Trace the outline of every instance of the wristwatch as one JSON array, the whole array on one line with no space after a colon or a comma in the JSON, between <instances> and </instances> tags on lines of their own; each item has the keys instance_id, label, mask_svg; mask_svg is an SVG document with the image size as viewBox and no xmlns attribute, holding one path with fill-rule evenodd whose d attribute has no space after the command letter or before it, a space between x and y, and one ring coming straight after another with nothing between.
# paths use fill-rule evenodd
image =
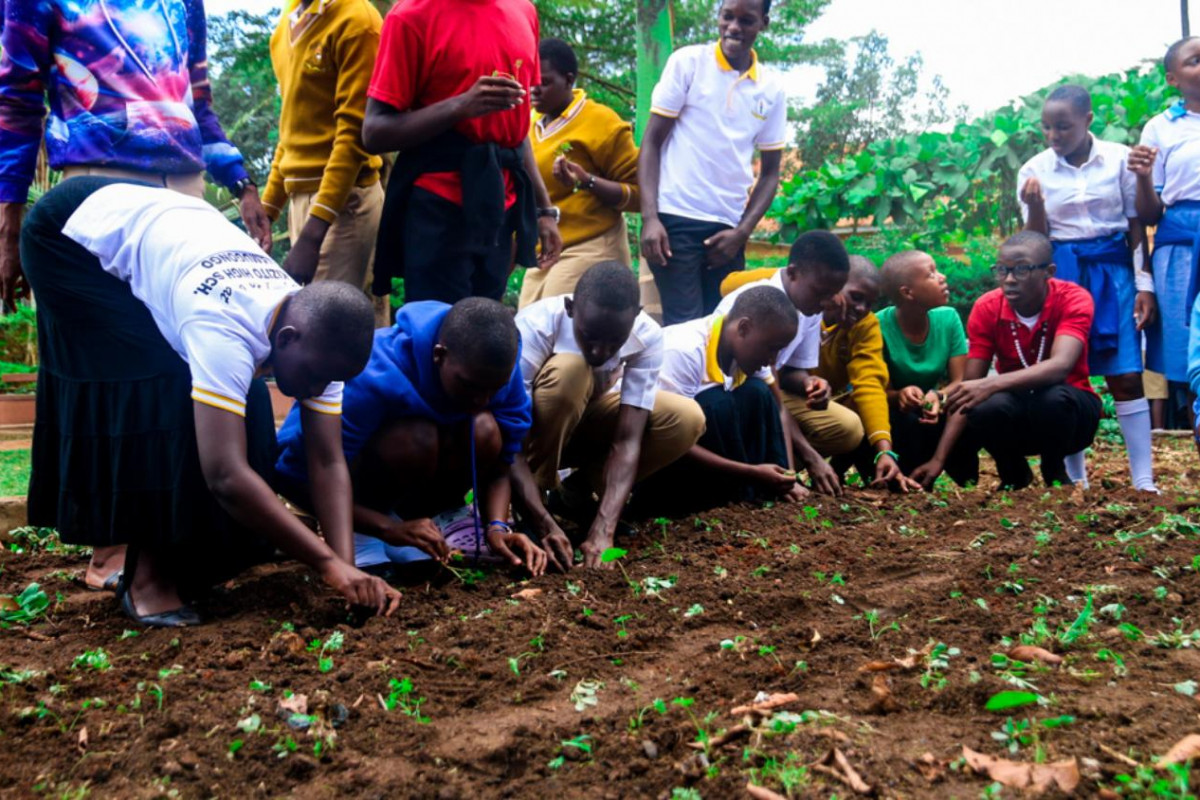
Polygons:
<instances>
[{"instance_id":1,"label":"wristwatch","mask_svg":"<svg viewBox=\"0 0 1200 800\"><path fill-rule=\"evenodd\" d=\"M538 208L537 211L537 218L552 218L556 223L560 222L561 217L561 213L559 208L555 206L548 206L550 207Z\"/></svg>"},{"instance_id":2,"label":"wristwatch","mask_svg":"<svg viewBox=\"0 0 1200 800\"><path fill-rule=\"evenodd\" d=\"M257 186L253 180L248 176L235 182L231 188L233 196L240 199L247 188L251 186Z\"/></svg>"}]
</instances>

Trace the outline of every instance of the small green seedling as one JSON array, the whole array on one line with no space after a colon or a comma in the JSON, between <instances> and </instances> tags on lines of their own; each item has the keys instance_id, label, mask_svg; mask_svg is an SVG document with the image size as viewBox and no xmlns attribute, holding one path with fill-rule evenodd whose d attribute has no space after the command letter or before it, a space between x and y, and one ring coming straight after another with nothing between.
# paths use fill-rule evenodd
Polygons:
<instances>
[{"instance_id":1,"label":"small green seedling","mask_svg":"<svg viewBox=\"0 0 1200 800\"><path fill-rule=\"evenodd\" d=\"M72 669L77 669L81 668L91 671L104 671L111 668L110 655L102 648L97 648L94 650L88 650L75 658L72 663Z\"/></svg>"},{"instance_id":2,"label":"small green seedling","mask_svg":"<svg viewBox=\"0 0 1200 800\"><path fill-rule=\"evenodd\" d=\"M15 596L0 596L0 627L7 628L10 623L27 625L46 613L50 604L49 598L36 582L28 585L22 592Z\"/></svg>"},{"instance_id":3,"label":"small green seedling","mask_svg":"<svg viewBox=\"0 0 1200 800\"><path fill-rule=\"evenodd\" d=\"M384 709L390 712L399 709L403 714L412 718L420 724L430 724L430 718L421 713L420 707L425 702L425 698L416 696L413 684L408 677L401 680L391 679L389 683L390 695L383 701Z\"/></svg>"},{"instance_id":4,"label":"small green seedling","mask_svg":"<svg viewBox=\"0 0 1200 800\"><path fill-rule=\"evenodd\" d=\"M318 639L313 639L307 648L307 652L319 651L318 660L318 668L321 673L327 673L332 670L334 663L333 658L326 653L340 651L344 643L344 632L335 629L323 643Z\"/></svg>"}]
</instances>

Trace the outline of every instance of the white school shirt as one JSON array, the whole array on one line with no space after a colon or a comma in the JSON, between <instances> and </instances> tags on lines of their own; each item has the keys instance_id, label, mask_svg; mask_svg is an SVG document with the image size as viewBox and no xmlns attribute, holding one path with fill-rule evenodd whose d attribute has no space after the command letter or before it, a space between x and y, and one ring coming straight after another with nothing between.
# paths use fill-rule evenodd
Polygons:
<instances>
[{"instance_id":1,"label":"white school shirt","mask_svg":"<svg viewBox=\"0 0 1200 800\"><path fill-rule=\"evenodd\" d=\"M1101 140L1091 136L1092 146L1087 160L1079 167L1075 167L1048 148L1025 163L1018 173L1017 193L1023 217L1027 222L1029 213L1027 205L1020 201L1021 190L1029 178L1036 176L1042 187L1051 238L1056 241L1088 239L1129 231L1128 218L1137 218L1136 203L1136 177L1127 167L1129 148L1122 144Z\"/></svg>"},{"instance_id":2,"label":"white school shirt","mask_svg":"<svg viewBox=\"0 0 1200 800\"><path fill-rule=\"evenodd\" d=\"M732 391L748 377L735 367L734 375L726 375L717 364L716 353L720 331L725 319L724 315L718 312L709 316L665 327L663 331L664 345L663 367L659 377L659 389L690 398L708 389L721 385L725 391ZM762 369L752 375L769 383L773 381L770 369Z\"/></svg>"},{"instance_id":3,"label":"white school shirt","mask_svg":"<svg viewBox=\"0 0 1200 800\"><path fill-rule=\"evenodd\" d=\"M1200 114L1188 110L1180 117L1172 108L1151 119L1144 127L1141 138L1141 144L1157 148L1158 154L1152 169L1152 178L1156 191L1160 194L1162 202L1168 206L1182 200L1200 200Z\"/></svg>"},{"instance_id":4,"label":"white school shirt","mask_svg":"<svg viewBox=\"0 0 1200 800\"><path fill-rule=\"evenodd\" d=\"M165 188L113 183L92 193L69 218L62 233L95 255L106 272L129 284L135 297L146 305L165 340L188 363L192 379L192 399L243 416L251 382L272 351L268 332L283 301L301 288L255 242L208 203ZM322 395L302 401L307 408L329 414L341 414L342 382L329 383Z\"/></svg>"},{"instance_id":5,"label":"white school shirt","mask_svg":"<svg viewBox=\"0 0 1200 800\"><path fill-rule=\"evenodd\" d=\"M663 356L663 335L661 327L643 311L636 316L630 336L615 355L603 365L592 369L598 386L611 387L620 378L621 404L647 410L653 410ZM522 341L520 365L527 393L532 396L534 380L550 356L557 353L583 355L574 335L573 319L566 314L565 301L567 294L544 299L529 305L518 313L515 319Z\"/></svg>"},{"instance_id":6,"label":"white school shirt","mask_svg":"<svg viewBox=\"0 0 1200 800\"><path fill-rule=\"evenodd\" d=\"M730 66L718 44L702 44L683 47L671 54L652 96L651 113L677 120L661 152L658 204L659 212L736 226L741 219L754 182L753 163L754 151L783 150L787 135L785 90L773 71L764 67L754 54L750 68L742 75Z\"/></svg>"},{"instance_id":7,"label":"white school shirt","mask_svg":"<svg viewBox=\"0 0 1200 800\"><path fill-rule=\"evenodd\" d=\"M796 336L780 352L776 362L776 370L786 367L808 370L815 369L819 366L822 314L806 315L797 312L799 320ZM783 270L779 269L769 278L744 285L722 298L716 309L716 313L729 314L738 295L751 288L759 286L770 286L783 291Z\"/></svg>"}]
</instances>

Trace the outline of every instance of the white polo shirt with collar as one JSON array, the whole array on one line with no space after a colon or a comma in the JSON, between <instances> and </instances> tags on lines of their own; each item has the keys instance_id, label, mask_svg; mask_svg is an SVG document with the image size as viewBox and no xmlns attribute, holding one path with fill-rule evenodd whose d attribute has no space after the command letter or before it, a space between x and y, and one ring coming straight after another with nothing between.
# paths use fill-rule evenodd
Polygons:
<instances>
[{"instance_id":1,"label":"white polo shirt with collar","mask_svg":"<svg viewBox=\"0 0 1200 800\"><path fill-rule=\"evenodd\" d=\"M1125 145L1093 138L1089 156L1081 166L1075 167L1047 148L1024 164L1018 174L1017 193L1020 203L1020 192L1029 178L1036 177L1042 187L1051 238L1056 241L1068 241L1100 237L1128 231L1130 218L1136 218L1136 177L1127 167L1129 148ZM1028 220L1028 206L1021 202L1022 217Z\"/></svg>"},{"instance_id":2,"label":"white polo shirt with collar","mask_svg":"<svg viewBox=\"0 0 1200 800\"><path fill-rule=\"evenodd\" d=\"M659 388L690 399L710 388L721 387L726 391L731 391L741 385L749 377L756 377L770 383L774 380L769 367L747 377L735 364L732 376L725 374L718 363L717 348L726 317L720 312L709 316L669 326L663 329L664 343L663 367L659 377Z\"/></svg>"},{"instance_id":3,"label":"white polo shirt with collar","mask_svg":"<svg viewBox=\"0 0 1200 800\"><path fill-rule=\"evenodd\" d=\"M754 151L783 150L787 134L785 90L773 71L764 67L753 53L750 69L740 75L729 63L717 43L686 46L673 52L652 95L651 112L677 121L662 150L659 182L658 211L693 219L736 226L741 218L755 180L753 168Z\"/></svg>"},{"instance_id":4,"label":"white polo shirt with collar","mask_svg":"<svg viewBox=\"0 0 1200 800\"><path fill-rule=\"evenodd\" d=\"M807 315L801 314L797 311L799 322L796 335L780 352L775 365L777 370L781 370L785 367L807 370L814 370L819 366L822 314ZM783 269L779 269L769 278L744 285L722 298L716 309L717 313L728 314L739 296L748 289L759 286L770 286L786 292L783 283Z\"/></svg>"}]
</instances>

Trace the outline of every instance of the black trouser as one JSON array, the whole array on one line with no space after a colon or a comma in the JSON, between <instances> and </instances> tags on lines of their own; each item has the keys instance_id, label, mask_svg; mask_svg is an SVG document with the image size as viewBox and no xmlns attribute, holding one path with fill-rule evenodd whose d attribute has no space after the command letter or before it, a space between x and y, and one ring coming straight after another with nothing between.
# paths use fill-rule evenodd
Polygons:
<instances>
[{"instance_id":1,"label":"black trouser","mask_svg":"<svg viewBox=\"0 0 1200 800\"><path fill-rule=\"evenodd\" d=\"M920 411L906 413L893 408L890 413L893 450L898 454L901 470L907 475L933 457L945 428L945 416L940 417L936 424L922 423ZM960 486L978 482L978 458L977 449L972 451L968 448L960 446L953 449L945 465L945 472Z\"/></svg>"},{"instance_id":2,"label":"black trouser","mask_svg":"<svg viewBox=\"0 0 1200 800\"><path fill-rule=\"evenodd\" d=\"M1032 455L1040 455L1042 477L1046 484L1069 482L1062 462L1065 456L1084 449L1092 443L1102 415L1102 404L1096 394L1063 384L1026 391L996 393L967 413L967 428L959 445L974 453L982 446L995 460L1002 485L1021 489L1032 483L1032 474L1025 457Z\"/></svg>"},{"instance_id":3,"label":"black trouser","mask_svg":"<svg viewBox=\"0 0 1200 800\"><path fill-rule=\"evenodd\" d=\"M732 391L725 391L723 387L712 387L694 397L706 416L706 430L696 444L729 460L754 465L769 463L786 467L786 452L779 409L770 387L760 379L751 378ZM645 479L636 490L638 511L664 515L679 515L732 502L747 501L774 496L763 493L760 486L743 482L701 467L685 457Z\"/></svg>"},{"instance_id":4,"label":"black trouser","mask_svg":"<svg viewBox=\"0 0 1200 800\"><path fill-rule=\"evenodd\" d=\"M467 297L476 296L502 300L513 261L514 209L508 211L496 245L485 252L474 251L467 246L466 230L471 223L465 218L462 207L422 188L414 187L408 200L406 218L401 221L383 219L382 225L404 224L404 278L406 302L434 300L452 304Z\"/></svg>"},{"instance_id":5,"label":"black trouser","mask_svg":"<svg viewBox=\"0 0 1200 800\"><path fill-rule=\"evenodd\" d=\"M672 255L664 266L650 265L662 302L663 324L668 325L684 322L711 314L720 302L720 284L727 275L744 268L744 251L729 263L710 268L707 262L707 250L703 241L720 232L729 230L731 226L721 223L696 220L665 213L658 215L666 230Z\"/></svg>"}]
</instances>

